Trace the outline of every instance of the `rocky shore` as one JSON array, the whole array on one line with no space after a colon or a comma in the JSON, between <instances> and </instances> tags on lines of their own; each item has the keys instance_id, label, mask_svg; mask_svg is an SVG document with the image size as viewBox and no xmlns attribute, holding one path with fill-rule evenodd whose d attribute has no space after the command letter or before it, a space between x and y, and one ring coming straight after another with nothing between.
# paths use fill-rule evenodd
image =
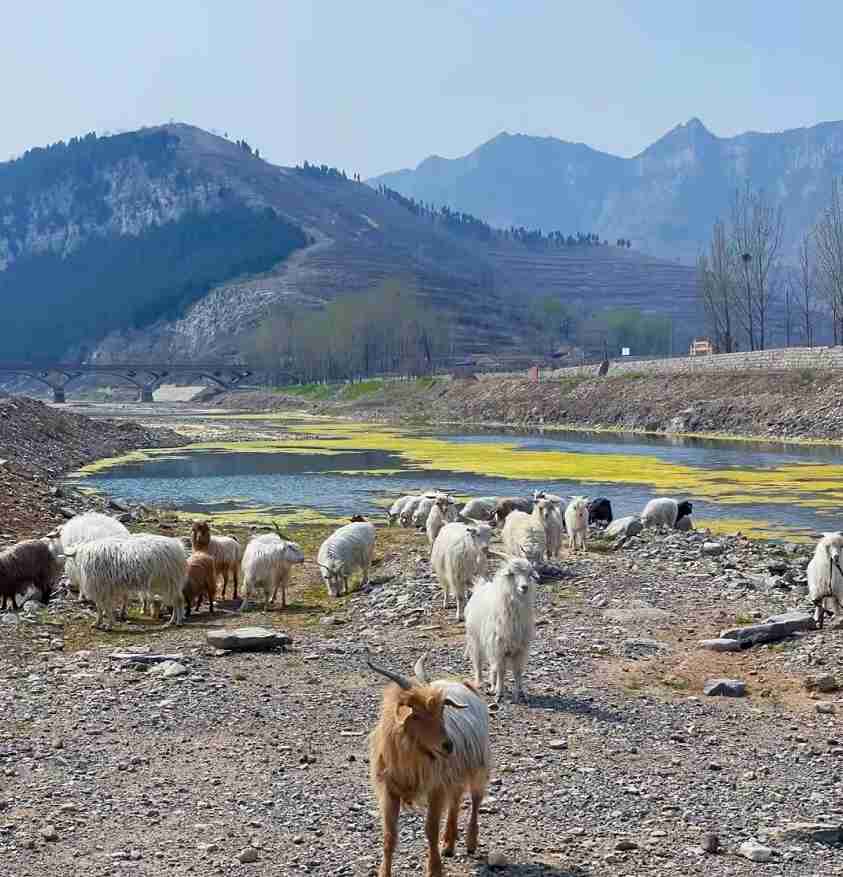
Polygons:
<instances>
[{"instance_id":1,"label":"rocky shore","mask_svg":"<svg viewBox=\"0 0 843 877\"><path fill-rule=\"evenodd\" d=\"M744 372L655 375L629 373L615 377L576 377L535 383L523 378L489 376L479 380L433 380L370 382L349 393L345 387L321 388L319 393L232 393L218 396L214 404L225 407L265 409L306 408L315 413L349 416L365 420L451 422L529 427L545 426L671 433L726 435L770 439L843 441L843 376L838 371L805 369L774 372L748 370Z\"/></svg>"},{"instance_id":2,"label":"rocky shore","mask_svg":"<svg viewBox=\"0 0 843 877\"><path fill-rule=\"evenodd\" d=\"M44 533L77 511L100 504L105 501L66 491L57 484L64 474L94 460L141 448L175 446L185 443L183 438L170 429L145 427L133 422L95 419L67 412L26 397L0 397L0 546Z\"/></svg>"}]
</instances>

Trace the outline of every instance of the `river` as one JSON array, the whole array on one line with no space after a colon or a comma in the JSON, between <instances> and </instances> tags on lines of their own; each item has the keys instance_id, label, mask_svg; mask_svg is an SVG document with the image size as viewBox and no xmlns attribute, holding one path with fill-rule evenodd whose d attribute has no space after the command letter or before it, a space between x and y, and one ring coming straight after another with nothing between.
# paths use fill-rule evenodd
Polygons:
<instances>
[{"instance_id":1,"label":"river","mask_svg":"<svg viewBox=\"0 0 843 877\"><path fill-rule=\"evenodd\" d=\"M585 494L610 498L616 517L640 511L648 499L661 494L693 500L696 523L717 531L786 539L807 539L813 532L841 528L843 521L837 512L843 505L843 447L548 431L406 428L282 415L224 416L215 419L228 430L243 431L243 443L204 442L175 450L155 450L88 468L71 478L72 482L136 503L213 515L222 522L277 518L286 522L347 519L353 512L378 516L394 497L436 486L458 496L528 494L539 486L563 495Z\"/></svg>"}]
</instances>

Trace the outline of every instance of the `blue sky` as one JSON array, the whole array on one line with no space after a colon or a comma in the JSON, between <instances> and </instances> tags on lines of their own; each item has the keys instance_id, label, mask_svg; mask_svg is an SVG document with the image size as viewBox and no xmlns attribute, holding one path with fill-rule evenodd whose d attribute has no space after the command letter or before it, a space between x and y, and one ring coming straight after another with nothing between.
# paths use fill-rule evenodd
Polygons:
<instances>
[{"instance_id":1,"label":"blue sky","mask_svg":"<svg viewBox=\"0 0 843 877\"><path fill-rule=\"evenodd\" d=\"M843 30L843 3L813 0L800 4L711 0L592 0L574 3L531 0L479 3L360 0L356 2L148 0L133 4L90 0L14 3L0 2L0 80L3 84L0 160L29 148L88 131L116 131L176 119L245 138L273 162L322 161L367 175L416 164L431 153L452 157L463 154L503 130L575 140L619 155L632 156L677 124L697 115L714 133L726 137L746 130L775 131L843 118L843 66L838 39Z\"/></svg>"}]
</instances>

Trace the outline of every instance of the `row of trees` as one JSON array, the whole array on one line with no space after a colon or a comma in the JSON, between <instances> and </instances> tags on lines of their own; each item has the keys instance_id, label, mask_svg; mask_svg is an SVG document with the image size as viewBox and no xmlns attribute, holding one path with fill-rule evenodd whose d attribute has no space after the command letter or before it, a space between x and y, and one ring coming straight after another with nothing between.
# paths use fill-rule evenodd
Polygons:
<instances>
[{"instance_id":1,"label":"row of trees","mask_svg":"<svg viewBox=\"0 0 843 877\"><path fill-rule=\"evenodd\" d=\"M399 204L413 214L444 226L455 235L480 241L503 240L513 240L536 249L553 247L600 246L608 245L608 241L600 239L599 235L595 233L566 234L557 230L545 232L540 229L529 229L523 226L514 226L504 229L493 227L483 220L464 211L453 210L446 206L437 207L433 204L405 196L383 184L378 184L377 190L382 196ZM619 238L615 245L619 247L631 248L631 241Z\"/></svg>"},{"instance_id":2,"label":"row of trees","mask_svg":"<svg viewBox=\"0 0 843 877\"><path fill-rule=\"evenodd\" d=\"M645 313L635 308L610 308L596 309L583 302L566 302L554 296L549 295L529 302L525 318L526 327L534 350L544 355L553 353L561 347L578 348L592 356L618 356L623 347L629 347L634 356L663 355L672 353L672 325L669 316Z\"/></svg>"},{"instance_id":3,"label":"row of trees","mask_svg":"<svg viewBox=\"0 0 843 877\"><path fill-rule=\"evenodd\" d=\"M834 344L843 342L843 202L839 180L832 181L827 202L812 228L803 235L797 246L795 265L785 264L782 253L785 223L782 206L774 205L767 194L748 185L736 192L728 220L718 219L714 225L710 244L698 261L698 288L713 341L721 352L734 352L742 342L749 350L764 349L770 342L770 325L774 307L781 314L786 345L797 339L810 346L815 343L817 331L816 321L819 314L829 312Z\"/></svg>"},{"instance_id":4,"label":"row of trees","mask_svg":"<svg viewBox=\"0 0 843 877\"><path fill-rule=\"evenodd\" d=\"M276 383L327 381L363 378L384 373L416 375L427 374L434 370L450 350L450 336L440 316L434 314L413 289L403 286L399 281L387 281L372 290L349 295L331 302L320 312L283 308L262 323L254 335L247 358L251 365L272 375Z\"/></svg>"}]
</instances>

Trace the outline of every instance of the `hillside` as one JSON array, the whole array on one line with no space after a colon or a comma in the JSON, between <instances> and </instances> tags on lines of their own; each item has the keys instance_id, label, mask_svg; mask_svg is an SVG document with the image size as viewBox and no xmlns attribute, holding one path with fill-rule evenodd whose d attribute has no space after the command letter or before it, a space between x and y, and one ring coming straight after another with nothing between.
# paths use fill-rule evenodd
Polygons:
<instances>
[{"instance_id":1,"label":"hillside","mask_svg":"<svg viewBox=\"0 0 843 877\"><path fill-rule=\"evenodd\" d=\"M500 227L518 226L558 229L565 233L594 232L613 242L621 237L631 239L636 249L691 263L707 240L716 217L727 212L735 190L745 180L774 194L785 207L788 247L813 223L833 177L843 174L843 122L824 123L812 127L769 134L750 132L730 138L715 137L697 118L675 128L634 158L625 159L594 150L585 145L551 138L502 133L465 156L451 160L435 156L422 161L416 169L384 174L369 182L391 187L408 197L467 210Z\"/></svg>"},{"instance_id":2,"label":"hillside","mask_svg":"<svg viewBox=\"0 0 843 877\"><path fill-rule=\"evenodd\" d=\"M88 137L29 153L20 160L0 165L0 297L13 305L21 332L0 349L3 358L68 353L118 359L207 357L238 354L258 323L282 301L309 308L395 277L411 282L443 315L443 330L450 335L457 356L485 351L513 353L523 347L520 318L526 298L538 294L603 306L631 305L672 313L686 334L699 325L691 270L616 247L539 249L514 241L465 239L339 173L272 166L247 147L187 125L175 124L107 138Z\"/></svg>"}]
</instances>

